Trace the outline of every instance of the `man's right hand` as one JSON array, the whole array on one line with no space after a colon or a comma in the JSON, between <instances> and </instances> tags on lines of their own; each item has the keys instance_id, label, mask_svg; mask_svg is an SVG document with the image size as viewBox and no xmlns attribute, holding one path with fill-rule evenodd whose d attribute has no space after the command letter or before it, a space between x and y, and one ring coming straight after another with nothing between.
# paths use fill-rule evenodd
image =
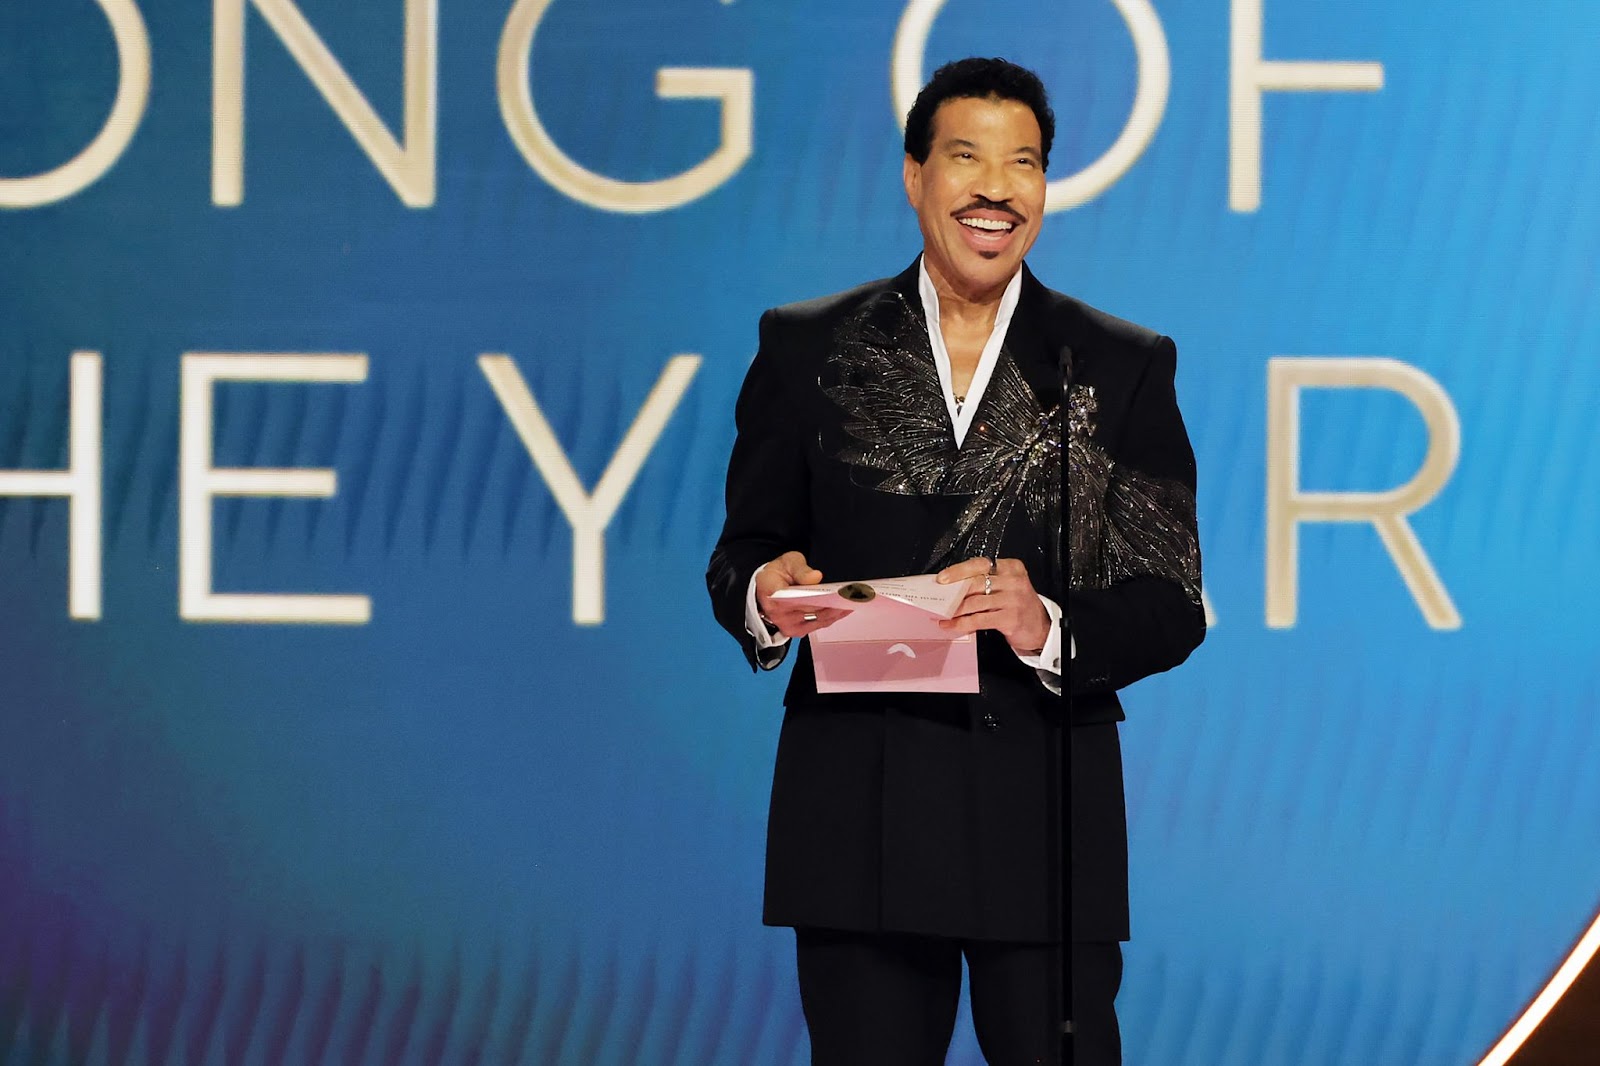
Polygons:
<instances>
[{"instance_id":1,"label":"man's right hand","mask_svg":"<svg viewBox=\"0 0 1600 1066\"><path fill-rule=\"evenodd\" d=\"M757 603L761 613L775 625L784 636L796 638L827 627L851 612L835 608L816 608L801 601L773 598L773 593L783 588L819 584L823 578L822 572L811 567L802 552L790 551L765 564L756 576L755 583Z\"/></svg>"}]
</instances>

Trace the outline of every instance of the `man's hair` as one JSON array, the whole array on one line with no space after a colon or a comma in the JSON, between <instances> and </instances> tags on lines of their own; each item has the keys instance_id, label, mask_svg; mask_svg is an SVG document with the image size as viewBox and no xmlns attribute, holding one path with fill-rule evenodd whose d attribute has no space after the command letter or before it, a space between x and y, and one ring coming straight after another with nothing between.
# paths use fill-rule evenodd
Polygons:
<instances>
[{"instance_id":1,"label":"man's hair","mask_svg":"<svg viewBox=\"0 0 1600 1066\"><path fill-rule=\"evenodd\" d=\"M959 60L941 66L919 93L906 118L904 144L906 153L920 164L925 163L932 149L933 119L940 106L949 100L967 98L1012 100L1025 104L1032 110L1041 130L1041 165L1047 169L1055 127L1055 119L1043 83L1032 71L1002 59L973 57Z\"/></svg>"}]
</instances>

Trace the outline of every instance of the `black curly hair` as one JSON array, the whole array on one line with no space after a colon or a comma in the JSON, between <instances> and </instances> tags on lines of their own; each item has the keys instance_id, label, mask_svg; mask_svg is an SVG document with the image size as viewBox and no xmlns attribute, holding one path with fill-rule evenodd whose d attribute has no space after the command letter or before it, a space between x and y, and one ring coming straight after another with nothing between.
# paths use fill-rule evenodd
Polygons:
<instances>
[{"instance_id":1,"label":"black curly hair","mask_svg":"<svg viewBox=\"0 0 1600 1066\"><path fill-rule=\"evenodd\" d=\"M918 95L906 117L904 143L906 153L920 164L926 162L932 148L933 118L939 107L949 100L966 98L1012 100L1025 104L1033 111L1041 130L1041 165L1047 169L1055 127L1055 118L1042 82L1032 71L1002 59L972 57L948 63L938 68Z\"/></svg>"}]
</instances>

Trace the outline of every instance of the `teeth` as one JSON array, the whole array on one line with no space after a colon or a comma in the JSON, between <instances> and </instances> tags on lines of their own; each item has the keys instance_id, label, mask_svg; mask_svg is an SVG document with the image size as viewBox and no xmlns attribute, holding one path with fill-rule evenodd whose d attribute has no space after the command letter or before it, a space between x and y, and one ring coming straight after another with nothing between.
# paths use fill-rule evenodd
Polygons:
<instances>
[{"instance_id":1,"label":"teeth","mask_svg":"<svg viewBox=\"0 0 1600 1066\"><path fill-rule=\"evenodd\" d=\"M973 217L957 219L961 224L968 227L993 232L1011 231L1015 224L1010 222Z\"/></svg>"}]
</instances>

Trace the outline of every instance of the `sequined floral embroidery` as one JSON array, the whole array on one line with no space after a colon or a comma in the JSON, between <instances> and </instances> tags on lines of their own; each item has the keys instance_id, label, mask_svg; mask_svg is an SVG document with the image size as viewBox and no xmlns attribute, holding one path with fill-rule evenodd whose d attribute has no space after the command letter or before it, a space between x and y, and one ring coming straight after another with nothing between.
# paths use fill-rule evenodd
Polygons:
<instances>
[{"instance_id":1,"label":"sequined floral embroidery","mask_svg":"<svg viewBox=\"0 0 1600 1066\"><path fill-rule=\"evenodd\" d=\"M1041 531L1059 527L1060 499L1059 463L1061 431L1058 407L1045 412L1011 356L1003 350L961 449L956 446L922 317L902 294L891 293L869 305L840 327L829 362L837 379L823 390L845 413L846 442L835 457L874 474L877 490L905 494L970 496L951 528L939 539L925 565L931 571L965 558L997 555L1008 524L1019 503L1028 520Z\"/></svg>"},{"instance_id":2,"label":"sequined floral embroidery","mask_svg":"<svg viewBox=\"0 0 1600 1066\"><path fill-rule=\"evenodd\" d=\"M1069 532L1072 589L1105 588L1137 576L1154 576L1178 583L1192 602L1200 603L1200 559L1196 534L1195 500L1187 485L1172 479L1152 477L1114 460L1094 438L1098 402L1093 386L1073 385L1069 395Z\"/></svg>"},{"instance_id":3,"label":"sequined floral embroidery","mask_svg":"<svg viewBox=\"0 0 1600 1066\"><path fill-rule=\"evenodd\" d=\"M906 495L953 495L970 497L950 529L938 541L925 565L930 571L966 558L998 555L1004 534L1019 505L1028 522L1054 542L1061 525L1060 461L1062 430L1059 404L1046 412L1009 353L1003 349L962 448L956 448L922 316L901 293L887 294L841 325L828 360L835 379L822 390L844 411L845 442L835 454L839 460L871 474L876 490ZM1148 574L1174 581L1199 602L1199 559L1193 494L1179 481L1151 477L1114 461L1095 439L1098 400L1093 386L1073 385L1068 397L1069 532L1072 588L1105 588L1132 577Z\"/></svg>"}]
</instances>

